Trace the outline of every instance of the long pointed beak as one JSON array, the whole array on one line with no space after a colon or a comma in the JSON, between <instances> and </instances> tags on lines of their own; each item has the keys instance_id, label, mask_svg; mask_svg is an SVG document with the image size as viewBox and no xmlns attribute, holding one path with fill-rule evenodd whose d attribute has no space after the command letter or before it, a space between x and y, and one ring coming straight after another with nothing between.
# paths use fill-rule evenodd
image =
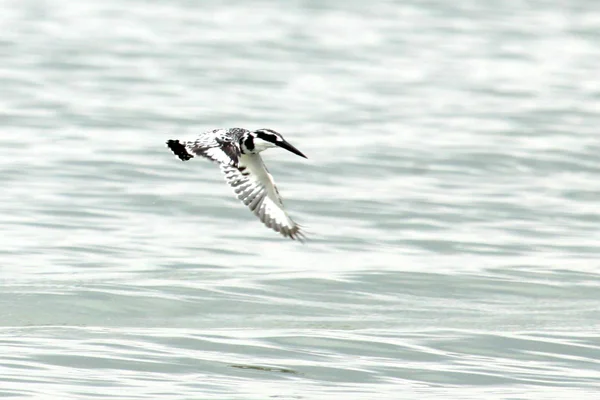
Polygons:
<instances>
[{"instance_id":1,"label":"long pointed beak","mask_svg":"<svg viewBox=\"0 0 600 400\"><path fill-rule=\"evenodd\" d=\"M276 142L276 145L289 151L295 154L304 158L308 158L305 155L292 145L286 141L284 140L285 141L280 141Z\"/></svg>"}]
</instances>

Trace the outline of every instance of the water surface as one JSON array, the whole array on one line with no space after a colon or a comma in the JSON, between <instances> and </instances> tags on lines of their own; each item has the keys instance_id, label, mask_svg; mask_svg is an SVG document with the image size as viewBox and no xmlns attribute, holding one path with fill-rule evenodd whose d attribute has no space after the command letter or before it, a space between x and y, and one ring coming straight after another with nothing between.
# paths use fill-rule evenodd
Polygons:
<instances>
[{"instance_id":1,"label":"water surface","mask_svg":"<svg viewBox=\"0 0 600 400\"><path fill-rule=\"evenodd\" d=\"M0 144L3 150L0 165L0 397L82 399L119 398L154 399L400 399L404 398L519 399L595 398L600 388L600 249L599 118L600 11L594 1L576 0L564 6L551 1L478 2L238 1L169 1L111 0L100 2L3 0L0 16ZM305 226L311 239L305 246L282 238L262 226L234 197L215 166L197 159L183 164L169 153L163 142L219 127L274 128L308 156L309 160L272 149L264 155L292 217Z\"/></svg>"}]
</instances>

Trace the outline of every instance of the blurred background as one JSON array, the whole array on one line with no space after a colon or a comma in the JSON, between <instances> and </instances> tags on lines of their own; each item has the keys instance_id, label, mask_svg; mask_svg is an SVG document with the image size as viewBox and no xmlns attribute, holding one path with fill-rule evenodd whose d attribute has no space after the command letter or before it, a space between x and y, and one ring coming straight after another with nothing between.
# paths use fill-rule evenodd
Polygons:
<instances>
[{"instance_id":1,"label":"blurred background","mask_svg":"<svg viewBox=\"0 0 600 400\"><path fill-rule=\"evenodd\" d=\"M153 0L0 0L0 350L0 397L48 399L134 398L139 399L459 399L519 399L596 398L600 385L600 135L600 8L596 0L383 1ZM164 147L167 139L188 138L217 127L272 128L309 156L308 161L281 150L263 154L292 217L305 226L311 240L304 245L284 239L263 226L232 194L215 165L199 160L183 164Z\"/></svg>"}]
</instances>

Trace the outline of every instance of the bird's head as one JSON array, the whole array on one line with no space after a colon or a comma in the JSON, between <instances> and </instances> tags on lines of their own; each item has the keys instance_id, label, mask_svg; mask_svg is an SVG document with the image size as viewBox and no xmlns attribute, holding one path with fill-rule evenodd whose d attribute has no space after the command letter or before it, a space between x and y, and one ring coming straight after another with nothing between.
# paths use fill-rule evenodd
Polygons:
<instances>
[{"instance_id":1,"label":"bird's head","mask_svg":"<svg viewBox=\"0 0 600 400\"><path fill-rule=\"evenodd\" d=\"M307 158L304 154L284 139L281 134L270 129L261 129L250 132L250 136L252 140L253 149L249 149L257 153L272 147L280 147L302 157ZM247 144L246 147L250 148Z\"/></svg>"}]
</instances>

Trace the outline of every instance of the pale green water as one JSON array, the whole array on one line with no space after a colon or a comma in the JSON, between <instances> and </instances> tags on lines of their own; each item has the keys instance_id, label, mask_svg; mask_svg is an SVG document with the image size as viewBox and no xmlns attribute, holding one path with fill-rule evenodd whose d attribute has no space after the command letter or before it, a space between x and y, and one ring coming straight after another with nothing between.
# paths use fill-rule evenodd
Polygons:
<instances>
[{"instance_id":1,"label":"pale green water","mask_svg":"<svg viewBox=\"0 0 600 400\"><path fill-rule=\"evenodd\" d=\"M600 6L594 1L289 1L4 1L0 1L0 183L0 397L47 399L521 399L600 398ZM233 196L214 165L198 160L183 164L166 150L163 142L215 127L274 128L310 157L308 161L276 149L264 154L292 216L308 228L312 240L304 246L281 238L263 227Z\"/></svg>"}]
</instances>

